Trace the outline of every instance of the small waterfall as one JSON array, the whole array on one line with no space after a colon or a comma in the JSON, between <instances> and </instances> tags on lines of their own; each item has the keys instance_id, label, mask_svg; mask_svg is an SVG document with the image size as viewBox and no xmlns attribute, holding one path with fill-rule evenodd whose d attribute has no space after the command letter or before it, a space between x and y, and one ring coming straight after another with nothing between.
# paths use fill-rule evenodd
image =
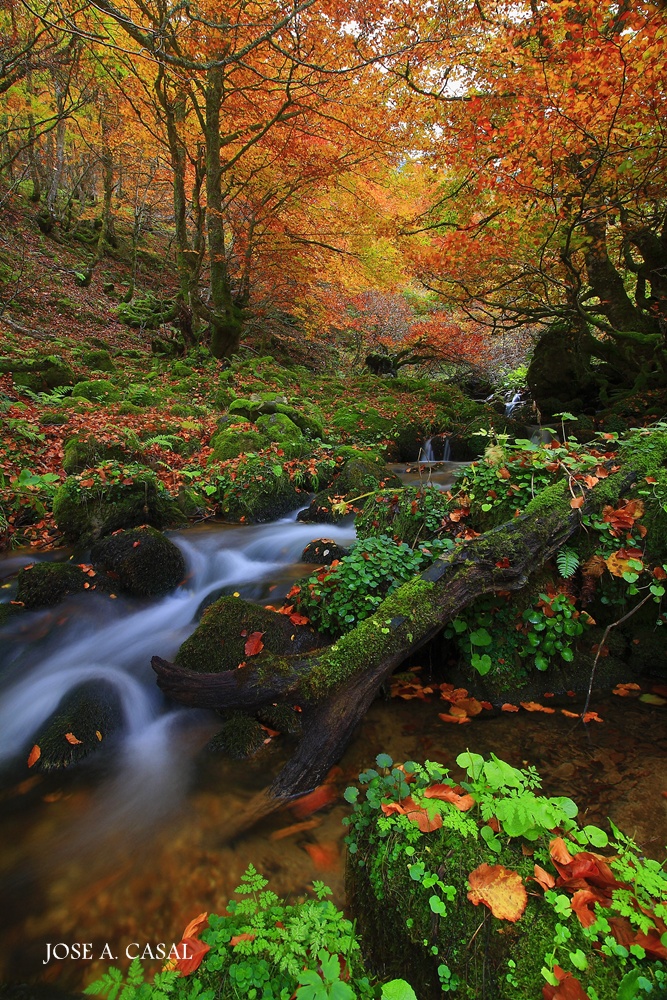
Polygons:
<instances>
[{"instance_id":1,"label":"small waterfall","mask_svg":"<svg viewBox=\"0 0 667 1000\"><path fill-rule=\"evenodd\" d=\"M438 434L427 439L422 447L418 461L421 463L451 462L451 444L449 438L443 434ZM442 456L438 457L436 450L439 452L442 448Z\"/></svg>"},{"instance_id":2,"label":"small waterfall","mask_svg":"<svg viewBox=\"0 0 667 1000\"><path fill-rule=\"evenodd\" d=\"M424 443L423 447L421 450L419 460L421 462L435 462L435 458L433 449L432 438L428 438Z\"/></svg>"},{"instance_id":3,"label":"small waterfall","mask_svg":"<svg viewBox=\"0 0 667 1000\"><path fill-rule=\"evenodd\" d=\"M444 439L443 457L442 460L444 462L451 462L451 443L448 437Z\"/></svg>"},{"instance_id":4,"label":"small waterfall","mask_svg":"<svg viewBox=\"0 0 667 1000\"><path fill-rule=\"evenodd\" d=\"M511 401L505 404L505 416L510 417L515 409L519 406L522 401L522 393L519 391L514 394L514 395Z\"/></svg>"}]
</instances>

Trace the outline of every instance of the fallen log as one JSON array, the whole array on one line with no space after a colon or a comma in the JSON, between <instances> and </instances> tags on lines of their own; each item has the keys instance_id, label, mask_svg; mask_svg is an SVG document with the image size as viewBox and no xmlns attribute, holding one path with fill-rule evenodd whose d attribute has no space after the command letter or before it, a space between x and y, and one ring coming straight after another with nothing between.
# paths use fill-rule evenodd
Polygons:
<instances>
[{"instance_id":1,"label":"fallen log","mask_svg":"<svg viewBox=\"0 0 667 1000\"><path fill-rule=\"evenodd\" d=\"M202 707L257 709L261 704L287 698L292 705L296 700L302 707L303 736L295 752L266 791L256 797L235 824L233 834L317 786L344 751L355 730L384 681L412 653L425 644L475 599L490 592L518 590L581 527L581 514L618 498L626 492L636 476L616 474L605 480L604 488L588 492L584 508L572 509L566 481L544 489L520 517L468 541L440 559L418 577L402 586L382 603L374 614L330 646L300 657L275 659L275 671L266 660L263 666L212 674L198 673L180 668L155 656L151 662L161 689L170 697L185 704Z\"/></svg>"}]
</instances>

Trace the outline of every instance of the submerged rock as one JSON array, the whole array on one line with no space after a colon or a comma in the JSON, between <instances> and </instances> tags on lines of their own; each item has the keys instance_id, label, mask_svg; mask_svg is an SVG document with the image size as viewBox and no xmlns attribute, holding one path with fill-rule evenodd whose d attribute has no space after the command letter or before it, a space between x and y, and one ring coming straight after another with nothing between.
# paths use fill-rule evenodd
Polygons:
<instances>
[{"instance_id":1,"label":"submerged rock","mask_svg":"<svg viewBox=\"0 0 667 1000\"><path fill-rule=\"evenodd\" d=\"M28 609L50 607L57 604L67 596L83 591L85 583L91 582L80 566L69 563L43 563L36 564L29 568L23 568L18 575L17 584L17 599Z\"/></svg>"},{"instance_id":2,"label":"submerged rock","mask_svg":"<svg viewBox=\"0 0 667 1000\"><path fill-rule=\"evenodd\" d=\"M39 754L33 766L35 770L50 771L69 767L81 761L91 753L99 749L106 739L121 725L121 715L116 694L110 686L96 682L88 682L67 695L59 708L35 738L34 746L39 748Z\"/></svg>"}]
</instances>

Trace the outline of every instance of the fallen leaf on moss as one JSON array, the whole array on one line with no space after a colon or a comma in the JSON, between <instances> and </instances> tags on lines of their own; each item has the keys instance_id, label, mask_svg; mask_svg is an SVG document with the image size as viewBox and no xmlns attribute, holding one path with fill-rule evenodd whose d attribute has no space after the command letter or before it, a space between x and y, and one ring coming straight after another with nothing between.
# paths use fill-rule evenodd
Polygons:
<instances>
[{"instance_id":1,"label":"fallen leaf on moss","mask_svg":"<svg viewBox=\"0 0 667 1000\"><path fill-rule=\"evenodd\" d=\"M537 865L534 865L534 874L533 879L546 891L553 888L555 885L555 878L544 869Z\"/></svg>"},{"instance_id":2,"label":"fallen leaf on moss","mask_svg":"<svg viewBox=\"0 0 667 1000\"><path fill-rule=\"evenodd\" d=\"M65 734L65 740L72 745L80 745L83 741L79 740L73 733L69 732Z\"/></svg>"},{"instance_id":3,"label":"fallen leaf on moss","mask_svg":"<svg viewBox=\"0 0 667 1000\"><path fill-rule=\"evenodd\" d=\"M41 750L38 745L34 745L31 750L27 760L27 764L29 768L33 766L41 756Z\"/></svg>"},{"instance_id":4,"label":"fallen leaf on moss","mask_svg":"<svg viewBox=\"0 0 667 1000\"><path fill-rule=\"evenodd\" d=\"M521 876L516 872L508 869L501 865L490 865L483 863L468 876L470 890L467 894L469 900L475 905L482 903L499 919L515 922L521 917L527 905L528 897Z\"/></svg>"},{"instance_id":5,"label":"fallen leaf on moss","mask_svg":"<svg viewBox=\"0 0 667 1000\"><path fill-rule=\"evenodd\" d=\"M544 984L542 992L543 996L543 1000L590 1000L589 996L584 990L579 980L570 973L565 971L558 966L554 966L553 973L559 981L557 986L553 986L549 984Z\"/></svg>"},{"instance_id":6,"label":"fallen leaf on moss","mask_svg":"<svg viewBox=\"0 0 667 1000\"><path fill-rule=\"evenodd\" d=\"M245 656L251 656L256 655L261 652L264 647L262 639L264 632L257 632L250 633L244 647Z\"/></svg>"}]
</instances>

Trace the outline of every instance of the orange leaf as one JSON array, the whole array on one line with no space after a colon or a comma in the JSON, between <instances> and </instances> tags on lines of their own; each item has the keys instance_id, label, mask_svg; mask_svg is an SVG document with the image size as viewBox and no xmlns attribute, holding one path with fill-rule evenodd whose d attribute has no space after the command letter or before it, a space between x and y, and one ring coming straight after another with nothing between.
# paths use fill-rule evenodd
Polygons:
<instances>
[{"instance_id":1,"label":"orange leaf","mask_svg":"<svg viewBox=\"0 0 667 1000\"><path fill-rule=\"evenodd\" d=\"M555 714L555 709L550 707L544 706L539 703L533 702L520 702L521 706L527 711L532 712L541 712L549 714Z\"/></svg>"},{"instance_id":2,"label":"orange leaf","mask_svg":"<svg viewBox=\"0 0 667 1000\"><path fill-rule=\"evenodd\" d=\"M33 766L41 756L41 750L38 745L34 745L28 757L27 764L30 769Z\"/></svg>"},{"instance_id":3,"label":"orange leaf","mask_svg":"<svg viewBox=\"0 0 667 1000\"><path fill-rule=\"evenodd\" d=\"M194 972L201 964L205 956L210 949L209 945L195 938L189 937L184 937L177 947L179 952L183 951L184 957L177 960L175 964L175 969L179 971L182 976L187 976Z\"/></svg>"},{"instance_id":4,"label":"orange leaf","mask_svg":"<svg viewBox=\"0 0 667 1000\"><path fill-rule=\"evenodd\" d=\"M270 840L275 841L280 840L306 830L312 829L318 826L322 822L318 819L309 819L280 829L272 832L269 836Z\"/></svg>"},{"instance_id":5,"label":"orange leaf","mask_svg":"<svg viewBox=\"0 0 667 1000\"><path fill-rule=\"evenodd\" d=\"M566 709L561 709L561 714L569 718L573 718L577 719L581 716L577 713L570 711Z\"/></svg>"},{"instance_id":6,"label":"orange leaf","mask_svg":"<svg viewBox=\"0 0 667 1000\"><path fill-rule=\"evenodd\" d=\"M451 710L451 714L458 714L458 710L462 710L469 716L473 717L481 713L483 705L475 698L467 698L465 699L457 700Z\"/></svg>"},{"instance_id":7,"label":"orange leaf","mask_svg":"<svg viewBox=\"0 0 667 1000\"><path fill-rule=\"evenodd\" d=\"M462 716L457 716L449 714L439 713L438 716L441 720L450 723L463 724L468 723L472 720L466 715Z\"/></svg>"},{"instance_id":8,"label":"orange leaf","mask_svg":"<svg viewBox=\"0 0 667 1000\"><path fill-rule=\"evenodd\" d=\"M543 1000L590 1000L587 993L584 990L579 980L558 966L554 966L553 972L559 981L557 986L553 986L549 984L544 985L542 991Z\"/></svg>"},{"instance_id":9,"label":"orange leaf","mask_svg":"<svg viewBox=\"0 0 667 1000\"><path fill-rule=\"evenodd\" d=\"M73 733L69 732L65 734L65 738L68 742L73 745L80 745L83 741L79 740Z\"/></svg>"},{"instance_id":10,"label":"orange leaf","mask_svg":"<svg viewBox=\"0 0 667 1000\"><path fill-rule=\"evenodd\" d=\"M424 793L424 798L430 798L448 802L453 804L461 811L467 811L476 803L471 794L460 794L456 789L449 785L443 784L437 784L427 788Z\"/></svg>"},{"instance_id":11,"label":"orange leaf","mask_svg":"<svg viewBox=\"0 0 667 1000\"><path fill-rule=\"evenodd\" d=\"M570 502L570 507L576 509L582 508L584 504L584 496L578 496L572 498Z\"/></svg>"},{"instance_id":12,"label":"orange leaf","mask_svg":"<svg viewBox=\"0 0 667 1000\"><path fill-rule=\"evenodd\" d=\"M504 703L501 707L501 711L508 712L519 712L519 707L509 703Z\"/></svg>"},{"instance_id":13,"label":"orange leaf","mask_svg":"<svg viewBox=\"0 0 667 1000\"><path fill-rule=\"evenodd\" d=\"M555 878L544 869L537 865L534 865L534 880L546 891L553 888L555 885Z\"/></svg>"},{"instance_id":14,"label":"orange leaf","mask_svg":"<svg viewBox=\"0 0 667 1000\"><path fill-rule=\"evenodd\" d=\"M183 933L183 939L192 938L198 936L208 923L208 912L203 912L195 918L188 924Z\"/></svg>"},{"instance_id":15,"label":"orange leaf","mask_svg":"<svg viewBox=\"0 0 667 1000\"><path fill-rule=\"evenodd\" d=\"M337 797L337 792L334 786L327 784L322 784L313 791L298 799L291 804L290 808L297 819L303 819L333 802Z\"/></svg>"},{"instance_id":16,"label":"orange leaf","mask_svg":"<svg viewBox=\"0 0 667 1000\"><path fill-rule=\"evenodd\" d=\"M336 842L323 842L321 843L304 844L304 849L310 856L316 869L322 871L331 871L337 868L339 861L339 850Z\"/></svg>"},{"instance_id":17,"label":"orange leaf","mask_svg":"<svg viewBox=\"0 0 667 1000\"><path fill-rule=\"evenodd\" d=\"M251 656L256 655L261 652L264 647L262 640L262 636L266 633L257 631L256 632L250 633L244 647L245 656Z\"/></svg>"},{"instance_id":18,"label":"orange leaf","mask_svg":"<svg viewBox=\"0 0 667 1000\"><path fill-rule=\"evenodd\" d=\"M626 683L618 683L612 692L615 695L622 697L632 697L632 692L642 690L639 684L632 682Z\"/></svg>"},{"instance_id":19,"label":"orange leaf","mask_svg":"<svg viewBox=\"0 0 667 1000\"><path fill-rule=\"evenodd\" d=\"M583 722L586 723L594 721L600 723L604 721L595 711L590 711L585 713L582 717Z\"/></svg>"},{"instance_id":20,"label":"orange leaf","mask_svg":"<svg viewBox=\"0 0 667 1000\"><path fill-rule=\"evenodd\" d=\"M442 827L442 818L440 814L435 812L432 818L425 809L412 802L412 808L405 809L405 814L409 821L415 825L417 825L421 832L431 832Z\"/></svg>"},{"instance_id":21,"label":"orange leaf","mask_svg":"<svg viewBox=\"0 0 667 1000\"><path fill-rule=\"evenodd\" d=\"M496 918L515 922L521 917L527 905L528 897L520 875L516 872L508 869L501 865L490 865L483 863L468 876L470 890L467 895L469 900L475 905L482 903L487 906Z\"/></svg>"},{"instance_id":22,"label":"orange leaf","mask_svg":"<svg viewBox=\"0 0 667 1000\"><path fill-rule=\"evenodd\" d=\"M563 864L563 865L571 863L573 859L562 837L557 837L550 841L549 848L551 858L554 863Z\"/></svg>"},{"instance_id":23,"label":"orange leaf","mask_svg":"<svg viewBox=\"0 0 667 1000\"><path fill-rule=\"evenodd\" d=\"M233 936L230 941L232 948L241 942L246 941L253 941L257 934L245 932L238 935Z\"/></svg>"},{"instance_id":24,"label":"orange leaf","mask_svg":"<svg viewBox=\"0 0 667 1000\"><path fill-rule=\"evenodd\" d=\"M309 623L310 619L306 616L294 613L289 616L291 622L296 625L305 625Z\"/></svg>"}]
</instances>

